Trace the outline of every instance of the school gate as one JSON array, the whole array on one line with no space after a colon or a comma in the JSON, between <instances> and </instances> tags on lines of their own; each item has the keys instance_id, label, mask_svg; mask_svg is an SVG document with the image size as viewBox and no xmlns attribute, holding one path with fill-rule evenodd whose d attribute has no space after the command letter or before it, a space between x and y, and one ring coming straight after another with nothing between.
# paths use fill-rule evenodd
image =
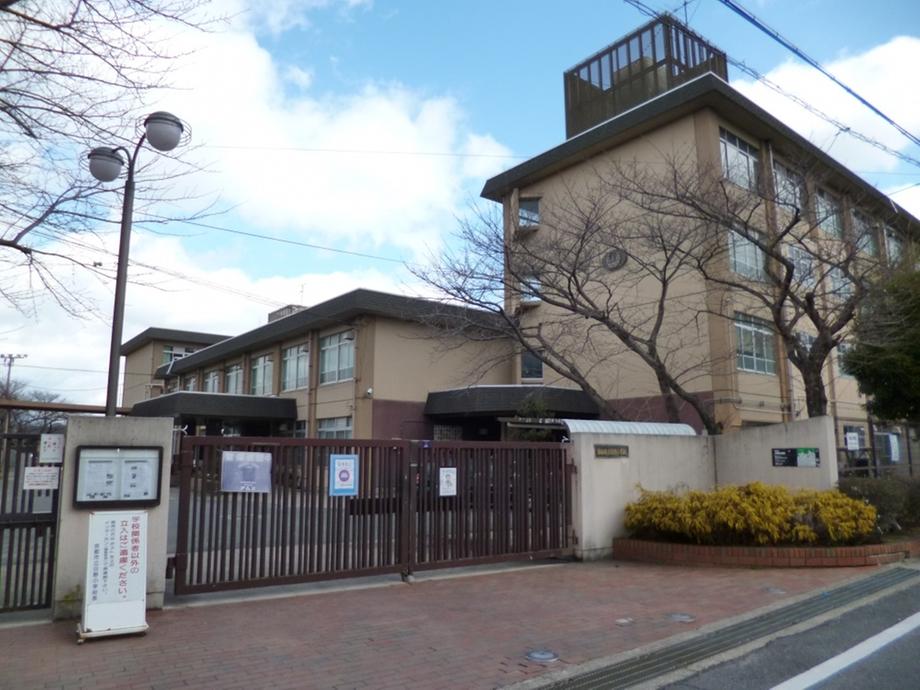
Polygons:
<instances>
[{"instance_id":1,"label":"school gate","mask_svg":"<svg viewBox=\"0 0 920 690\"><path fill-rule=\"evenodd\" d=\"M38 449L40 436L36 434L0 434L0 613L50 607L54 572L55 540L58 500L58 490L32 490L26 488L27 468L38 467Z\"/></svg>"},{"instance_id":2,"label":"school gate","mask_svg":"<svg viewBox=\"0 0 920 690\"><path fill-rule=\"evenodd\" d=\"M186 436L178 456L179 494L177 543L175 558L175 593L185 594L395 572L406 575L416 570L506 560L560 556L571 554L571 462L565 446L557 443L498 443L202 437ZM250 491L221 491L222 454L227 450L271 454L269 485L252 484ZM355 471L354 495L331 495L333 455L344 455Z\"/></svg>"}]
</instances>

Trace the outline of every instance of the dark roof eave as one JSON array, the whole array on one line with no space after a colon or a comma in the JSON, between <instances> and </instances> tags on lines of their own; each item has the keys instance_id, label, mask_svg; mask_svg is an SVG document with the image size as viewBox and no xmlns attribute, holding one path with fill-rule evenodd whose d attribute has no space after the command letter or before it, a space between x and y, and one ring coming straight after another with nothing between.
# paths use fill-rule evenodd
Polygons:
<instances>
[{"instance_id":1,"label":"dark roof eave","mask_svg":"<svg viewBox=\"0 0 920 690\"><path fill-rule=\"evenodd\" d=\"M499 202L514 189L529 185L681 117L709 106L729 119L750 118L763 131L750 133L759 134L762 139L787 139L838 175L850 185L871 196L876 203L893 208L897 214L905 216L910 224L920 226L920 221L884 194L785 124L712 73L707 73L641 104L574 137L486 181L481 193L483 198Z\"/></svg>"},{"instance_id":2,"label":"dark roof eave","mask_svg":"<svg viewBox=\"0 0 920 690\"><path fill-rule=\"evenodd\" d=\"M154 341L169 341L190 343L208 346L228 338L229 336L216 334L156 327L149 327L122 344L120 350L121 355L127 355Z\"/></svg>"}]
</instances>

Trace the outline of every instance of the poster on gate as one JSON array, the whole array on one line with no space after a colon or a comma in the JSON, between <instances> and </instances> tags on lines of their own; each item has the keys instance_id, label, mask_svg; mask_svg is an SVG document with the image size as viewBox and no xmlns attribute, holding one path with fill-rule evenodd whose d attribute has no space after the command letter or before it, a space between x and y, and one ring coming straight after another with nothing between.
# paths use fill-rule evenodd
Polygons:
<instances>
[{"instance_id":1,"label":"poster on gate","mask_svg":"<svg viewBox=\"0 0 920 690\"><path fill-rule=\"evenodd\" d=\"M358 456L354 454L331 454L330 458L329 477L329 496L357 496L358 490Z\"/></svg>"},{"instance_id":2,"label":"poster on gate","mask_svg":"<svg viewBox=\"0 0 920 690\"><path fill-rule=\"evenodd\" d=\"M145 632L148 628L145 617L146 605L146 587L147 513L143 511L95 512L90 513L82 617L77 627L78 642L86 638Z\"/></svg>"}]
</instances>

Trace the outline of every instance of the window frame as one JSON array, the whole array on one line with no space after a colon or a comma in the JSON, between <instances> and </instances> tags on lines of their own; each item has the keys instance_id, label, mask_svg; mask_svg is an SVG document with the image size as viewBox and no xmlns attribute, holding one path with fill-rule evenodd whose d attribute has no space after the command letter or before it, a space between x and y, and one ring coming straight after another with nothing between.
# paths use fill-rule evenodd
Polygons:
<instances>
[{"instance_id":1,"label":"window frame","mask_svg":"<svg viewBox=\"0 0 920 690\"><path fill-rule=\"evenodd\" d=\"M840 378L855 380L855 377L851 374L845 372L843 365L843 356L854 347L853 344L842 339L835 347L835 355L837 372Z\"/></svg>"},{"instance_id":2,"label":"window frame","mask_svg":"<svg viewBox=\"0 0 920 690\"><path fill-rule=\"evenodd\" d=\"M774 159L773 164L774 192L776 202L785 207L794 207L801 210L804 206L805 190L804 177L788 165Z\"/></svg>"},{"instance_id":3,"label":"window frame","mask_svg":"<svg viewBox=\"0 0 920 690\"><path fill-rule=\"evenodd\" d=\"M879 257L880 253L877 231L877 224L871 216L867 213L858 209L853 209L852 214L852 221L857 249L873 257ZM867 243L864 238L869 238Z\"/></svg>"},{"instance_id":4,"label":"window frame","mask_svg":"<svg viewBox=\"0 0 920 690\"><path fill-rule=\"evenodd\" d=\"M321 418L317 419L316 432L317 439L353 439L353 417L349 415L350 416ZM332 423L324 424L328 422Z\"/></svg>"},{"instance_id":5,"label":"window frame","mask_svg":"<svg viewBox=\"0 0 920 690\"><path fill-rule=\"evenodd\" d=\"M904 253L904 240L898 232L890 226L885 226L885 242L886 258L889 264L897 264L903 259ZM892 247L896 247L896 251L892 251Z\"/></svg>"},{"instance_id":6,"label":"window frame","mask_svg":"<svg viewBox=\"0 0 920 690\"><path fill-rule=\"evenodd\" d=\"M751 191L757 191L760 177L760 149L724 127L720 126L719 132L720 159L722 168L723 178L744 189ZM743 174L739 174L739 158L743 160Z\"/></svg>"},{"instance_id":7,"label":"window frame","mask_svg":"<svg viewBox=\"0 0 920 690\"><path fill-rule=\"evenodd\" d=\"M733 228L729 234L729 256L730 268L733 273L753 281L762 282L767 281L767 255L756 243ZM749 258L755 260L759 259L759 263L750 263ZM753 252L752 257L748 255Z\"/></svg>"},{"instance_id":8,"label":"window frame","mask_svg":"<svg viewBox=\"0 0 920 690\"><path fill-rule=\"evenodd\" d=\"M740 371L765 375L776 375L777 364L776 357L776 334L771 324L763 319L736 311L734 318L736 368ZM749 342L751 347L749 352L744 351L745 339ZM750 367L746 361L750 359Z\"/></svg>"},{"instance_id":9,"label":"window frame","mask_svg":"<svg viewBox=\"0 0 920 690\"><path fill-rule=\"evenodd\" d=\"M791 245L789 247L788 257L794 266L794 280L798 279L798 284L813 288L817 286L818 278L815 268L815 257L807 250L799 246ZM807 263L807 267L803 270L803 265Z\"/></svg>"},{"instance_id":10,"label":"window frame","mask_svg":"<svg viewBox=\"0 0 920 690\"><path fill-rule=\"evenodd\" d=\"M264 396L273 394L273 358L271 353L264 353L251 358L250 364L250 383L249 387L250 395L257 395Z\"/></svg>"},{"instance_id":11,"label":"window frame","mask_svg":"<svg viewBox=\"0 0 920 690\"><path fill-rule=\"evenodd\" d=\"M520 377L521 381L543 381L545 372L545 363L539 355L535 354L529 350L525 349L521 351L520 362ZM526 376L525 358L533 358L539 366L539 376ZM534 365L533 361L529 364Z\"/></svg>"},{"instance_id":12,"label":"window frame","mask_svg":"<svg viewBox=\"0 0 920 690\"><path fill-rule=\"evenodd\" d=\"M825 234L836 239L843 239L844 235L843 214L843 208L840 198L835 194L825 188L819 187L815 195L815 219L818 226Z\"/></svg>"},{"instance_id":13,"label":"window frame","mask_svg":"<svg viewBox=\"0 0 920 690\"><path fill-rule=\"evenodd\" d=\"M852 280L845 275L842 269L838 266L831 266L827 272L826 278L829 282L830 286L829 292L837 298L844 300L850 299L853 295L855 290Z\"/></svg>"},{"instance_id":14,"label":"window frame","mask_svg":"<svg viewBox=\"0 0 920 690\"><path fill-rule=\"evenodd\" d=\"M286 391L297 390L305 388L309 386L309 345L305 343L304 343L283 348L282 353L281 390ZM289 368L293 359L294 365L293 386L288 380ZM289 355L295 350L294 357ZM303 368L302 375L300 369L302 364Z\"/></svg>"},{"instance_id":15,"label":"window frame","mask_svg":"<svg viewBox=\"0 0 920 690\"><path fill-rule=\"evenodd\" d=\"M221 371L218 369L213 369L206 372L204 379L204 392L215 393L222 392L220 391L221 379Z\"/></svg>"},{"instance_id":16,"label":"window frame","mask_svg":"<svg viewBox=\"0 0 920 690\"><path fill-rule=\"evenodd\" d=\"M238 362L227 366L224 370L224 391L229 394L239 395L243 395L243 364ZM231 378L235 385L231 386Z\"/></svg>"},{"instance_id":17,"label":"window frame","mask_svg":"<svg viewBox=\"0 0 920 690\"><path fill-rule=\"evenodd\" d=\"M346 330L319 337L319 385L327 385L352 380L355 374L355 349L354 342L355 334L353 330ZM335 352L335 367L326 369L327 361L327 353ZM343 351L349 354L350 360L350 366L342 367L342 355ZM352 334L350 339L344 338L348 334Z\"/></svg>"},{"instance_id":18,"label":"window frame","mask_svg":"<svg viewBox=\"0 0 920 690\"><path fill-rule=\"evenodd\" d=\"M540 225L541 221L540 206L541 197L535 196L528 196L526 197L520 197L518 201L518 208L517 221L518 229L524 231L537 229ZM525 204L536 206L532 209L525 209Z\"/></svg>"}]
</instances>

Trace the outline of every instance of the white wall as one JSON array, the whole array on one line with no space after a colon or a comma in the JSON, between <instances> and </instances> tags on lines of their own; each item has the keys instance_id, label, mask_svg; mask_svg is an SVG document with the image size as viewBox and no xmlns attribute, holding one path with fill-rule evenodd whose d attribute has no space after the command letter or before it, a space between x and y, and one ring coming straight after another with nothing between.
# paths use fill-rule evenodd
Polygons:
<instances>
[{"instance_id":1,"label":"white wall","mask_svg":"<svg viewBox=\"0 0 920 690\"><path fill-rule=\"evenodd\" d=\"M827 489L835 486L837 479L836 448L832 418L822 417L803 421L742 429L722 436L667 436L572 433L572 450L577 468L573 484L573 525L578 541L574 551L578 558L591 559L611 556L613 538L625 536L625 505L639 497L639 486L648 490L693 489L709 490L717 486L745 484L755 481L797 488ZM772 467L772 448L818 447L820 454L820 468ZM596 457L595 444L628 446L629 457L617 458Z\"/></svg>"},{"instance_id":2,"label":"white wall","mask_svg":"<svg viewBox=\"0 0 920 690\"><path fill-rule=\"evenodd\" d=\"M624 513L626 504L638 498L640 484L644 489L661 490L682 488L711 489L715 484L715 465L709 437L687 436L573 434L572 444L577 471L574 478L573 515L574 528L578 539L576 554L577 558L592 559L610 556L612 539L617 536L625 536ZM599 458L595 456L595 444L629 446L628 458Z\"/></svg>"},{"instance_id":3,"label":"white wall","mask_svg":"<svg viewBox=\"0 0 920 690\"><path fill-rule=\"evenodd\" d=\"M717 481L719 485L731 485L744 484L755 481L794 488L830 489L837 485L837 454L833 418L825 416L805 420L759 427L748 427L737 432L714 437ZM818 447L820 466L815 468L793 467L774 467L772 463L772 448L797 448L801 447Z\"/></svg>"},{"instance_id":4,"label":"white wall","mask_svg":"<svg viewBox=\"0 0 920 690\"><path fill-rule=\"evenodd\" d=\"M163 447L160 506L145 509L148 514L147 577L147 608L162 608L165 589L165 577L168 519L170 470L173 420L169 418L112 418L73 415L68 418L61 483L55 571L53 618L73 618L81 615L85 574L90 510L73 508L76 449L79 445L140 446L158 446Z\"/></svg>"}]
</instances>

